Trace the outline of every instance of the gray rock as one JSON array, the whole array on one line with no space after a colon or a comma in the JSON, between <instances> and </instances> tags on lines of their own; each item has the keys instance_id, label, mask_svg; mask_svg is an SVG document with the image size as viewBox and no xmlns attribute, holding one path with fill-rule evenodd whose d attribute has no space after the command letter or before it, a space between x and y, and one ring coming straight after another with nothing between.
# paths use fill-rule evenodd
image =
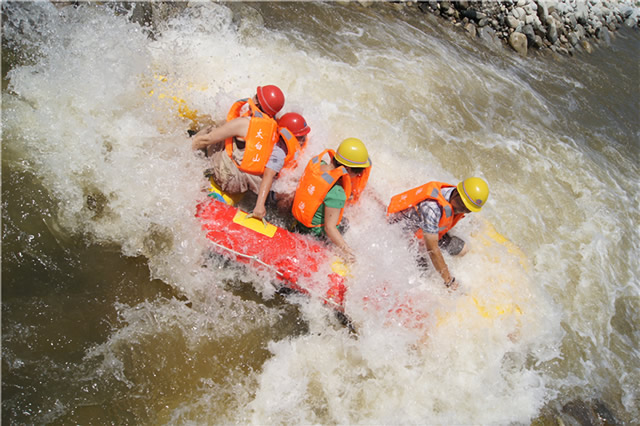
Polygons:
<instances>
[{"instance_id":1,"label":"gray rock","mask_svg":"<svg viewBox=\"0 0 640 426\"><path fill-rule=\"evenodd\" d=\"M555 21L553 21L548 25L547 30L547 35L546 35L548 40L551 44L555 44L558 39L558 34L557 27Z\"/></svg>"},{"instance_id":2,"label":"gray rock","mask_svg":"<svg viewBox=\"0 0 640 426\"><path fill-rule=\"evenodd\" d=\"M596 18L593 18L595 19L590 20L589 25L595 30L600 29L598 28L602 27L602 22Z\"/></svg>"},{"instance_id":3,"label":"gray rock","mask_svg":"<svg viewBox=\"0 0 640 426\"><path fill-rule=\"evenodd\" d=\"M472 8L469 8L462 11L461 15L470 19L478 21L483 19L487 17L488 16L484 13L480 12L476 9Z\"/></svg>"},{"instance_id":4,"label":"gray rock","mask_svg":"<svg viewBox=\"0 0 640 426\"><path fill-rule=\"evenodd\" d=\"M558 2L556 5L556 9L559 15L566 15L574 12L574 10L572 6L568 3Z\"/></svg>"},{"instance_id":5,"label":"gray rock","mask_svg":"<svg viewBox=\"0 0 640 426\"><path fill-rule=\"evenodd\" d=\"M547 31L545 26L541 23L539 19L534 21L532 25L536 33L542 36L546 36Z\"/></svg>"},{"instance_id":6,"label":"gray rock","mask_svg":"<svg viewBox=\"0 0 640 426\"><path fill-rule=\"evenodd\" d=\"M508 15L505 20L506 25L510 28L517 28L520 23L520 22L518 19L511 15Z\"/></svg>"},{"instance_id":7,"label":"gray rock","mask_svg":"<svg viewBox=\"0 0 640 426\"><path fill-rule=\"evenodd\" d=\"M575 11L575 17L578 23L582 24L583 25L587 23L588 15L588 9L586 3L582 1L581 1L577 3Z\"/></svg>"},{"instance_id":8,"label":"gray rock","mask_svg":"<svg viewBox=\"0 0 640 426\"><path fill-rule=\"evenodd\" d=\"M536 35L532 26L530 25L525 25L522 30L522 33L526 36L527 42L528 45L531 46L535 44L535 39Z\"/></svg>"},{"instance_id":9,"label":"gray rock","mask_svg":"<svg viewBox=\"0 0 640 426\"><path fill-rule=\"evenodd\" d=\"M549 15L548 9L546 3L542 1L541 0L538 4L537 14L541 22L545 22L547 19Z\"/></svg>"},{"instance_id":10,"label":"gray rock","mask_svg":"<svg viewBox=\"0 0 640 426\"><path fill-rule=\"evenodd\" d=\"M513 9L512 13L514 17L515 17L520 20L524 19L526 15L526 14L525 10L521 7L516 7L518 8Z\"/></svg>"},{"instance_id":11,"label":"gray rock","mask_svg":"<svg viewBox=\"0 0 640 426\"><path fill-rule=\"evenodd\" d=\"M610 32L607 27L601 26L603 27L598 28L596 32L596 36L602 41L606 44L609 45L611 41L611 36Z\"/></svg>"},{"instance_id":12,"label":"gray rock","mask_svg":"<svg viewBox=\"0 0 640 426\"><path fill-rule=\"evenodd\" d=\"M434 6L431 5L431 2L425 2L427 3L421 2L419 2L418 5L419 10L424 13L427 13L431 11L431 10L435 10Z\"/></svg>"},{"instance_id":13,"label":"gray rock","mask_svg":"<svg viewBox=\"0 0 640 426\"><path fill-rule=\"evenodd\" d=\"M571 32L568 36L568 40L571 45L574 46L578 43L578 39L579 40L576 32Z\"/></svg>"},{"instance_id":14,"label":"gray rock","mask_svg":"<svg viewBox=\"0 0 640 426\"><path fill-rule=\"evenodd\" d=\"M496 33L494 29L488 26L486 26L478 29L478 36L484 41L487 46L496 50L503 48L501 42Z\"/></svg>"},{"instance_id":15,"label":"gray rock","mask_svg":"<svg viewBox=\"0 0 640 426\"><path fill-rule=\"evenodd\" d=\"M527 37L523 34L519 32L513 32L509 37L509 45L519 54L523 56L527 56Z\"/></svg>"},{"instance_id":16,"label":"gray rock","mask_svg":"<svg viewBox=\"0 0 640 426\"><path fill-rule=\"evenodd\" d=\"M537 35L536 34L534 41L534 47L538 48L538 49L543 47L544 46L544 42L541 36Z\"/></svg>"},{"instance_id":17,"label":"gray rock","mask_svg":"<svg viewBox=\"0 0 640 426\"><path fill-rule=\"evenodd\" d=\"M603 15L603 11L600 7L594 6L590 11L590 15L592 15L596 17L598 19L602 19Z\"/></svg>"},{"instance_id":18,"label":"gray rock","mask_svg":"<svg viewBox=\"0 0 640 426\"><path fill-rule=\"evenodd\" d=\"M467 23L464 27L464 28L471 38L475 38L477 34L477 30L475 25L471 23Z\"/></svg>"},{"instance_id":19,"label":"gray rock","mask_svg":"<svg viewBox=\"0 0 640 426\"><path fill-rule=\"evenodd\" d=\"M620 5L620 13L623 18L626 19L628 18L633 14L634 10L630 5L624 4L625 5Z\"/></svg>"}]
</instances>

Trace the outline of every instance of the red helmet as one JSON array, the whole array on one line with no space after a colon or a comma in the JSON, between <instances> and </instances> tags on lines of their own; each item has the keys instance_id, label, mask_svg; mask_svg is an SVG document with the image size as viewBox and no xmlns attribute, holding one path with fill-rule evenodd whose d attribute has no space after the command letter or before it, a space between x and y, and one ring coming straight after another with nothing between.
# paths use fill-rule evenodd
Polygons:
<instances>
[{"instance_id":1,"label":"red helmet","mask_svg":"<svg viewBox=\"0 0 640 426\"><path fill-rule=\"evenodd\" d=\"M257 98L264 112L273 117L281 110L285 102L285 98L283 93L276 85L257 86Z\"/></svg>"},{"instance_id":2,"label":"red helmet","mask_svg":"<svg viewBox=\"0 0 640 426\"><path fill-rule=\"evenodd\" d=\"M296 136L302 136L306 135L310 132L310 128L307 123L303 116L294 112L290 112L283 115L278 121L278 126L285 127L290 131Z\"/></svg>"}]
</instances>

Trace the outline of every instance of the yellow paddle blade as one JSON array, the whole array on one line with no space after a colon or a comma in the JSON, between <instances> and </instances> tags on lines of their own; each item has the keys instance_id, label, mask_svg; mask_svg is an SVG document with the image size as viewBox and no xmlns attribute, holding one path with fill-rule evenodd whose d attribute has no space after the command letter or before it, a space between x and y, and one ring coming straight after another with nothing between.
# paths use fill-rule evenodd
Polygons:
<instances>
[{"instance_id":1,"label":"yellow paddle blade","mask_svg":"<svg viewBox=\"0 0 640 426\"><path fill-rule=\"evenodd\" d=\"M233 222L240 225L272 238L275 234L277 230L277 227L271 224L264 222L259 219L251 217L247 218L247 214L239 209L233 219Z\"/></svg>"},{"instance_id":2,"label":"yellow paddle blade","mask_svg":"<svg viewBox=\"0 0 640 426\"><path fill-rule=\"evenodd\" d=\"M174 102L177 108L178 116L184 119L191 121L191 128L194 130L200 127L200 121L205 116L201 116L197 110L189 108L186 101L178 94L185 94L185 89L176 85L176 83L171 83L166 76L154 73L153 78L155 82L146 83L146 86L151 86L149 92L149 96L153 96L155 94L159 100L170 99ZM207 90L207 86L199 87L194 87L192 83L187 85L187 90L198 90L203 91Z\"/></svg>"}]
</instances>

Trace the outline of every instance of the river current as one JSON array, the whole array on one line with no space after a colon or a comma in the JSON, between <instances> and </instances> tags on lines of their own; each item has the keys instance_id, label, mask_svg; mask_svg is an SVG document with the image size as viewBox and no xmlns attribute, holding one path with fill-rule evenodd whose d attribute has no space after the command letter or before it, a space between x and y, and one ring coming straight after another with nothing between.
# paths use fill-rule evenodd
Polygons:
<instances>
[{"instance_id":1,"label":"river current","mask_svg":"<svg viewBox=\"0 0 640 426\"><path fill-rule=\"evenodd\" d=\"M188 3L150 7L86 3L64 6L41 2L5 2L2 6L2 421L10 424L530 424L540 418L561 418L592 406L626 424L640 420L640 264L640 123L640 34L623 28L608 45L573 57L531 54L524 59L508 49L488 47L412 7L351 3ZM366 143L374 165L367 197L348 213L350 226L345 236L359 257L351 272L345 310L357 326L357 339L315 298L275 295L271 276L208 256L208 243L195 216L195 205L207 197L202 191L207 160L193 154L178 101L221 124L231 104L265 84L277 84L287 96L284 111L302 112L312 129L303 160L352 136ZM462 287L449 294L433 271L421 275L414 260L415 251L395 225L388 225L378 201L431 180L455 183L467 176L485 177L492 191L486 208L462 221L455 231L473 246L467 257L446 259ZM507 241L486 238L493 226ZM290 189L295 182L283 180L276 185Z\"/></svg>"}]
</instances>

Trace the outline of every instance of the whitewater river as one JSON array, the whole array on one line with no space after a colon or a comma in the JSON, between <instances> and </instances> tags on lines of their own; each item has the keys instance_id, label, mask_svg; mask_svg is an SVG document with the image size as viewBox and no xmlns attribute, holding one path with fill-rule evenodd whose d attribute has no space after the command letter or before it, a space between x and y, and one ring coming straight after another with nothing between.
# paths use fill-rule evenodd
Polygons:
<instances>
[{"instance_id":1,"label":"whitewater river","mask_svg":"<svg viewBox=\"0 0 640 426\"><path fill-rule=\"evenodd\" d=\"M591 55L519 57L508 49L491 49L413 8L396 9L389 5L286 3L233 4L197 3L134 10L82 3L79 7L5 1L3 6L2 167L2 422L8 424L516 424L594 416L626 423L639 422L640 344L640 217L639 32L626 29ZM313 130L303 160L352 136L365 141L374 164L367 195L349 214L350 227L345 236L359 257L351 272L345 310L357 326L356 339L318 299L274 294L271 276L208 256L208 243L195 216L195 205L202 200L206 159L193 155L186 130L190 124L178 114L179 99L210 121L222 123L233 100L253 95L262 84L277 84L287 96L284 111L302 112ZM446 260L462 287L450 294L433 271L421 275L414 260L415 247L406 242L397 226L387 224L377 201L431 180L455 183L474 174L487 179L492 193L486 207L455 228L473 246L467 257ZM491 225L509 241L491 238ZM277 183L287 190L293 181Z\"/></svg>"}]
</instances>

